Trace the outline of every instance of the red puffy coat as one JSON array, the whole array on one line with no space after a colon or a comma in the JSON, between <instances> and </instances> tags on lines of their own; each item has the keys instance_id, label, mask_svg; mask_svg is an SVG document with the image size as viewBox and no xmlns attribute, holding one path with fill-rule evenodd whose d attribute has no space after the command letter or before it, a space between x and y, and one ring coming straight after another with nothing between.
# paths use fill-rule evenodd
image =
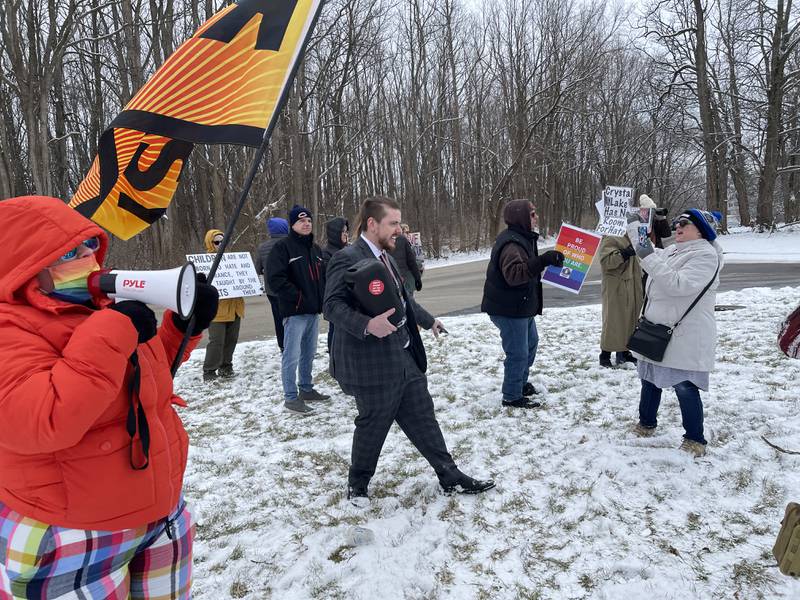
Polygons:
<instances>
[{"instance_id":1,"label":"red puffy coat","mask_svg":"<svg viewBox=\"0 0 800 600\"><path fill-rule=\"evenodd\" d=\"M70 249L94 235L102 239L96 258L101 265L109 242L103 230L57 199L40 197L25 197L0 201L0 220L4 231L0 265L0 501L21 514L49 524L82 529L116 530L140 526L164 518L179 500L187 456L188 438L173 405L184 402L173 393L170 365L183 337L167 312L155 338L137 346L137 331L127 316L110 309L95 310L50 298L38 290L36 275ZM140 401L148 420L151 441L149 467L135 471L130 464L131 439L125 427L131 401L129 390L132 368L129 358L136 350L141 368ZM201 336L195 336L186 352L184 361Z\"/></svg>"}]
</instances>

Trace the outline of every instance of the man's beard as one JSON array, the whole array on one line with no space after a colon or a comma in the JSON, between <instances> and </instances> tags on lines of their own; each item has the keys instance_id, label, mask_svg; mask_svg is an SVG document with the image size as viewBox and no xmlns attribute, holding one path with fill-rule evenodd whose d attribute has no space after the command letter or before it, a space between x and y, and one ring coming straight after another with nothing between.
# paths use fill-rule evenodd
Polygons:
<instances>
[{"instance_id":1,"label":"man's beard","mask_svg":"<svg viewBox=\"0 0 800 600\"><path fill-rule=\"evenodd\" d=\"M396 241L393 234L384 239L383 238L379 240L380 244L381 244L382 250L390 251L394 250L396 245Z\"/></svg>"}]
</instances>

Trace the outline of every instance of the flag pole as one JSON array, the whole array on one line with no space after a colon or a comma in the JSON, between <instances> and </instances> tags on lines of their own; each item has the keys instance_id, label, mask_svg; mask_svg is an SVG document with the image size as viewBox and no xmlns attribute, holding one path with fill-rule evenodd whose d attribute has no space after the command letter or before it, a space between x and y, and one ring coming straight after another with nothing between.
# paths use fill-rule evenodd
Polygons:
<instances>
[{"instance_id":1,"label":"flag pole","mask_svg":"<svg viewBox=\"0 0 800 600\"><path fill-rule=\"evenodd\" d=\"M298 70L303 60L307 46L325 2L324 0L319 6L309 26L307 35L303 41L300 51L278 99L260 145L252 162L236 207L226 227L222 242L217 251L207 276L207 283L212 283L219 264L233 232L246 200L253 182L270 142L271 136L287 100ZM172 364L171 373L174 378L182 362L182 357L192 335L196 322L195 316L193 314L190 319L185 333Z\"/></svg>"}]
</instances>

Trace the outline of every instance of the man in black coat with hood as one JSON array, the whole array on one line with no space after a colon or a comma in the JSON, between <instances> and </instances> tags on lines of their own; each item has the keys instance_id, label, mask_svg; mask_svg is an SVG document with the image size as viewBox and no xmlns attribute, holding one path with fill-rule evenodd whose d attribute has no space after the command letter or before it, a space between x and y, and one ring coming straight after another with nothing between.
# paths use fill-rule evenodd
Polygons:
<instances>
[{"instance_id":1,"label":"man in black coat with hood","mask_svg":"<svg viewBox=\"0 0 800 600\"><path fill-rule=\"evenodd\" d=\"M541 273L548 266L562 267L564 258L562 253L550 250L539 256L537 242L539 235L535 230L539 220L531 201L522 199L509 201L502 211L507 228L496 239L488 266L481 308L499 329L505 355L501 405L514 408L533 408L541 405L527 398L537 393L534 387L528 380L530 368L534 362L538 345L538 335L534 317L542 312L542 296Z\"/></svg>"}]
</instances>

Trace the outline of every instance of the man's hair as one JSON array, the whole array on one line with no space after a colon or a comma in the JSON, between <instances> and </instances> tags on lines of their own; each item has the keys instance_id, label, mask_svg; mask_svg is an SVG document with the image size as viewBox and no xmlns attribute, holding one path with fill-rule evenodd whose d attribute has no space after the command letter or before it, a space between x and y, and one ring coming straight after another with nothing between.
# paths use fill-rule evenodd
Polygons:
<instances>
[{"instance_id":1,"label":"man's hair","mask_svg":"<svg viewBox=\"0 0 800 600\"><path fill-rule=\"evenodd\" d=\"M399 204L392 199L384 196L373 196L364 200L361 206L357 219L357 235L364 233L367 229L367 222L370 217L377 221L381 221L384 217L389 209L401 210Z\"/></svg>"}]
</instances>

